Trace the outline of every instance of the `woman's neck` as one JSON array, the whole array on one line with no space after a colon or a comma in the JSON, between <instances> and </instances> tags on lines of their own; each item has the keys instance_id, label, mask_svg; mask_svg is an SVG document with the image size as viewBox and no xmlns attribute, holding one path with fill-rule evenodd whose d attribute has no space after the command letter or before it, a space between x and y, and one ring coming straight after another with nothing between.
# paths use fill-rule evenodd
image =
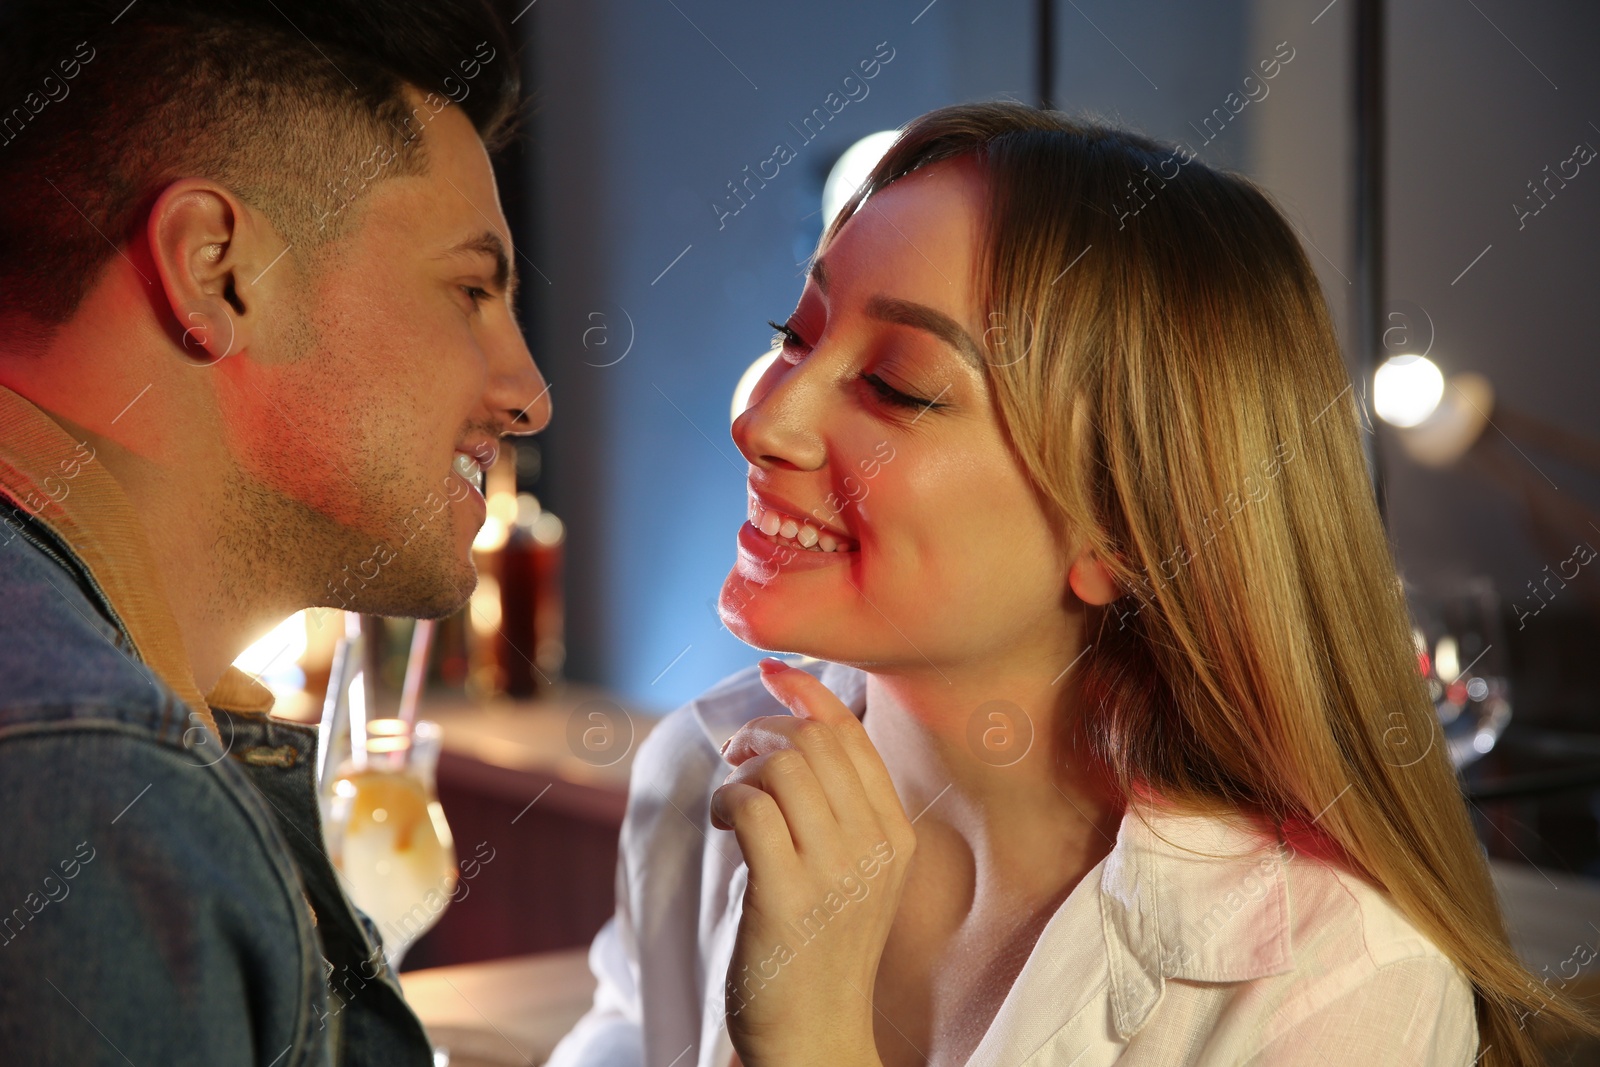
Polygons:
<instances>
[{"instance_id":1,"label":"woman's neck","mask_svg":"<svg viewBox=\"0 0 1600 1067\"><path fill-rule=\"evenodd\" d=\"M917 827L920 842L937 840L940 848L965 849L978 884L1028 896L1052 896L1064 880L1074 880L1112 849L1123 810L1122 802L1103 770L1092 760L1073 692L1066 684L1023 674L970 676L929 670L926 674L869 674L863 724L889 770L906 811Z\"/></svg>"}]
</instances>

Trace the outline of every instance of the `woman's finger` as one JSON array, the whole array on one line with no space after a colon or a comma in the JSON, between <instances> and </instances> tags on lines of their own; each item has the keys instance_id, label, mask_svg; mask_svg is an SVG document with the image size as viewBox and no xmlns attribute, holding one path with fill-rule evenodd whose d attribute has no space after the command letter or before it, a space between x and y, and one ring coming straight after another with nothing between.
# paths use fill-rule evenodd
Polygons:
<instances>
[{"instance_id":1,"label":"woman's finger","mask_svg":"<svg viewBox=\"0 0 1600 1067\"><path fill-rule=\"evenodd\" d=\"M821 787L826 802L838 825L848 833L857 833L876 821L875 810L851 758L835 728L819 721L792 715L761 716L745 724L731 737L724 751L726 761L738 767L762 755L786 749L801 752Z\"/></svg>"},{"instance_id":2,"label":"woman's finger","mask_svg":"<svg viewBox=\"0 0 1600 1067\"><path fill-rule=\"evenodd\" d=\"M752 786L763 790L774 799L785 822L794 851L803 857L839 838L842 826L835 817L829 799L804 754L793 748L782 747L745 761L733 771L719 792L733 784Z\"/></svg>"},{"instance_id":3,"label":"woman's finger","mask_svg":"<svg viewBox=\"0 0 1600 1067\"><path fill-rule=\"evenodd\" d=\"M773 877L790 880L804 872L786 821L774 798L763 789L736 781L714 791L711 801L712 823L715 828L730 830L734 833L745 861L752 875L759 871L763 879Z\"/></svg>"},{"instance_id":4,"label":"woman's finger","mask_svg":"<svg viewBox=\"0 0 1600 1067\"><path fill-rule=\"evenodd\" d=\"M869 803L887 828L906 822L903 805L882 758L866 733L864 725L842 701L809 672L789 667L776 660L762 660L762 680L774 697L795 715L825 723L833 728L836 736L852 763ZM768 663L777 664L784 669L769 669Z\"/></svg>"},{"instance_id":5,"label":"woman's finger","mask_svg":"<svg viewBox=\"0 0 1600 1067\"><path fill-rule=\"evenodd\" d=\"M853 711L815 677L808 672L793 667L774 657L765 657L759 663L762 680L774 697L795 715L835 725L844 725L847 721L860 724ZM776 688L773 680L778 679Z\"/></svg>"}]
</instances>

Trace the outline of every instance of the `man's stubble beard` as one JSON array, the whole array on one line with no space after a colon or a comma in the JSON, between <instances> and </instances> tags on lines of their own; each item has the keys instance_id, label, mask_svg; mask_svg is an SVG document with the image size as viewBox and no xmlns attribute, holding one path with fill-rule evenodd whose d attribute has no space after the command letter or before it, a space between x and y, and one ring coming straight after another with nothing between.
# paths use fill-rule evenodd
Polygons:
<instances>
[{"instance_id":1,"label":"man's stubble beard","mask_svg":"<svg viewBox=\"0 0 1600 1067\"><path fill-rule=\"evenodd\" d=\"M225 508L233 519L225 524L217 547L232 563L235 597L268 596L305 607L331 607L390 617L443 618L462 608L478 582L471 558L457 558L456 508L447 493L447 479L414 490L398 457L405 447L398 441L347 454L344 470L314 471L312 464L330 462L304 429L284 426L286 440L295 446L264 461L258 452L255 473L235 463L224 485ZM340 360L343 350L338 322L317 325L314 316L302 314L279 324L278 348L293 355L286 362ZM328 492L328 485L341 486L338 511L350 518L345 522L306 502ZM358 412L336 409L313 421L322 426L330 414L334 424L355 429L363 422Z\"/></svg>"},{"instance_id":2,"label":"man's stubble beard","mask_svg":"<svg viewBox=\"0 0 1600 1067\"><path fill-rule=\"evenodd\" d=\"M444 618L463 607L478 582L471 558L457 558L456 510L441 490L434 490L444 507L433 513L423 492L414 503L396 495L394 487L406 484L397 470L369 470L355 473L365 482L358 513L376 520L356 529L238 470L224 488L230 516L216 549L225 555L235 576L232 586L239 600L263 594L305 607L329 607L391 617Z\"/></svg>"}]
</instances>

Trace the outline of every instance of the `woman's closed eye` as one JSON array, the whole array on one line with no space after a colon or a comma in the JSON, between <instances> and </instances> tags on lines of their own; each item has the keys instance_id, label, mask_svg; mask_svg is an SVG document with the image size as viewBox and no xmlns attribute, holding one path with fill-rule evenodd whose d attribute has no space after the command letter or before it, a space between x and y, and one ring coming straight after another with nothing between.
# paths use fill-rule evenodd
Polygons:
<instances>
[{"instance_id":1,"label":"woman's closed eye","mask_svg":"<svg viewBox=\"0 0 1600 1067\"><path fill-rule=\"evenodd\" d=\"M913 409L923 412L945 406L945 404L921 398L894 388L876 374L863 372L858 378L871 386L882 401L894 406Z\"/></svg>"},{"instance_id":2,"label":"woman's closed eye","mask_svg":"<svg viewBox=\"0 0 1600 1067\"><path fill-rule=\"evenodd\" d=\"M928 400L896 388L875 373L862 372L857 378L871 387L877 397L881 402L897 407L923 412L947 406L935 400ZM768 320L768 324L776 331L772 341L775 348L780 346L791 362L796 362L810 347L791 325Z\"/></svg>"},{"instance_id":3,"label":"woman's closed eye","mask_svg":"<svg viewBox=\"0 0 1600 1067\"><path fill-rule=\"evenodd\" d=\"M785 352L794 351L803 351L808 347L795 329L787 323L781 324L771 320L767 320L769 324L776 332L772 340L773 347L781 347Z\"/></svg>"}]
</instances>

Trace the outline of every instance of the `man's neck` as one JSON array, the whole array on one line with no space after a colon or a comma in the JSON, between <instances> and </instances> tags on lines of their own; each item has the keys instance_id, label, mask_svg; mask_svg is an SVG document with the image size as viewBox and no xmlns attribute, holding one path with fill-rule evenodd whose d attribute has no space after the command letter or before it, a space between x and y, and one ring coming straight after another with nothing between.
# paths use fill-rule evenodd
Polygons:
<instances>
[{"instance_id":1,"label":"man's neck","mask_svg":"<svg viewBox=\"0 0 1600 1067\"><path fill-rule=\"evenodd\" d=\"M143 528L157 575L181 637L200 693L208 693L229 665L263 626L262 620L247 615L245 599L230 593L240 588L227 553L217 551L223 536L222 524L231 520L220 507L221 483L199 472L217 470L212 461L199 457L180 474L159 462L136 454L115 440L81 427L76 430L90 441L100 459L125 492Z\"/></svg>"},{"instance_id":2,"label":"man's neck","mask_svg":"<svg viewBox=\"0 0 1600 1067\"><path fill-rule=\"evenodd\" d=\"M120 375L113 365L87 378L69 352L51 351L30 365L26 378L3 383L30 400L73 437L93 446L95 458L119 485L131 505L146 538L157 581L174 620L198 691L208 693L237 654L276 621L264 608L260 576L243 575L250 561L232 559L217 547L226 539L226 523L244 521L225 513L223 488L229 461L222 446L205 427L206 418L183 390L182 380L154 380L147 364L142 371L129 345L124 347L125 369ZM251 587L251 597L238 595Z\"/></svg>"}]
</instances>

